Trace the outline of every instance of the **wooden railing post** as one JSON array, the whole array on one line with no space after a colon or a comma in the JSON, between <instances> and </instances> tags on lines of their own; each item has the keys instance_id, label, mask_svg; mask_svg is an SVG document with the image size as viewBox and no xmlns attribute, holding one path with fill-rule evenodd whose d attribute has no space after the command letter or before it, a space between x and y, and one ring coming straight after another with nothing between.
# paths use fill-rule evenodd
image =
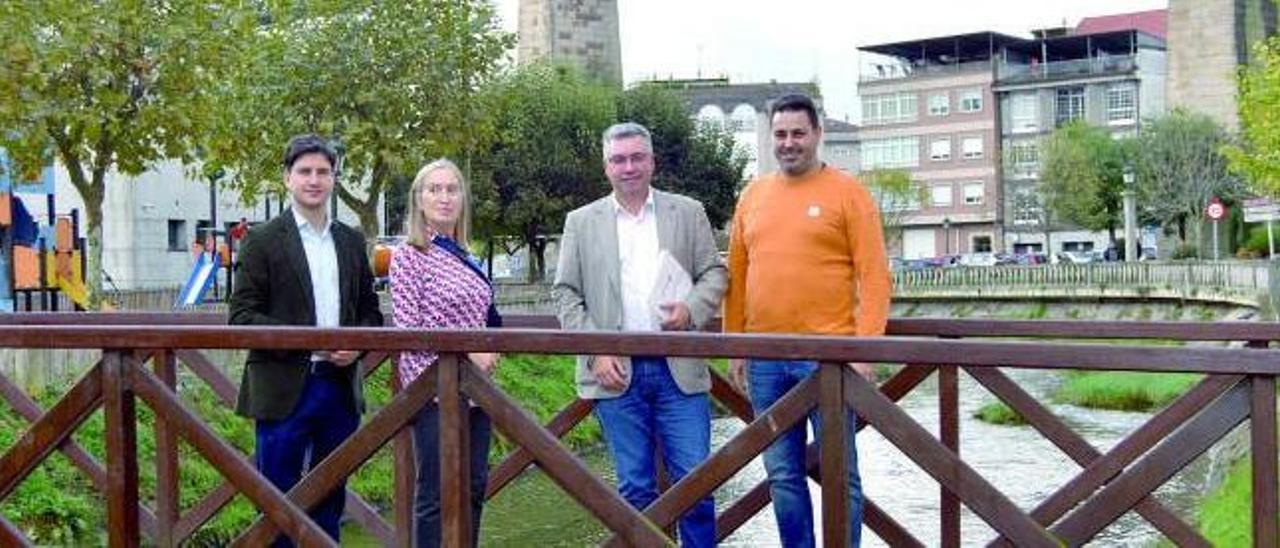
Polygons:
<instances>
[{"instance_id":1,"label":"wooden railing post","mask_svg":"<svg viewBox=\"0 0 1280 548\"><path fill-rule=\"evenodd\" d=\"M848 546L851 532L850 507L851 503L848 482L848 415L850 411L844 402L844 377L847 365L836 362L823 362L819 368L820 387L819 407L822 420L821 437L820 468L822 487L823 541L827 548L843 548Z\"/></svg>"},{"instance_id":2,"label":"wooden railing post","mask_svg":"<svg viewBox=\"0 0 1280 548\"><path fill-rule=\"evenodd\" d=\"M958 369L954 366L940 366L938 370L939 423L939 436L942 444L959 456L959 416ZM940 532L941 546L945 548L958 548L960 544L960 501L952 491L947 488L945 483L940 483Z\"/></svg>"},{"instance_id":3,"label":"wooden railing post","mask_svg":"<svg viewBox=\"0 0 1280 548\"><path fill-rule=\"evenodd\" d=\"M467 547L473 545L470 506L470 474L469 449L470 441L469 410L461 392L461 377L460 357L455 354L445 354L440 356L436 365L438 380L440 469L442 546Z\"/></svg>"},{"instance_id":4,"label":"wooden railing post","mask_svg":"<svg viewBox=\"0 0 1280 548\"><path fill-rule=\"evenodd\" d=\"M136 437L136 417L135 398L129 381L131 377L127 369L134 366L121 350L105 350L104 355L103 382L107 469L107 490L106 494L107 514L108 544L113 547L137 547L140 542L138 502L138 473Z\"/></svg>"},{"instance_id":5,"label":"wooden railing post","mask_svg":"<svg viewBox=\"0 0 1280 548\"><path fill-rule=\"evenodd\" d=\"M157 546L166 547L177 546L181 539L175 538L175 527L180 517L179 513L180 485L178 472L179 468L179 450L177 433L163 415L156 413L154 425L155 439L156 492L155 499L156 534L153 540ZM161 350L154 353L153 364L156 375L169 389L176 391L177 382L176 357L171 350Z\"/></svg>"},{"instance_id":6,"label":"wooden railing post","mask_svg":"<svg viewBox=\"0 0 1280 548\"><path fill-rule=\"evenodd\" d=\"M1280 512L1276 491L1280 486L1277 477L1277 437L1276 380L1274 376L1252 375L1251 380L1251 413L1250 418L1252 465L1252 518L1254 547L1276 547L1279 540L1277 516ZM1249 347L1267 349L1267 341L1251 341Z\"/></svg>"},{"instance_id":7,"label":"wooden railing post","mask_svg":"<svg viewBox=\"0 0 1280 548\"><path fill-rule=\"evenodd\" d=\"M393 441L394 481L393 521L396 534L395 546L402 548L411 548L414 541L414 507L416 483L416 462L411 429L406 426L397 433ZM391 389L393 396L403 389L398 372L398 358L392 358Z\"/></svg>"}]
</instances>

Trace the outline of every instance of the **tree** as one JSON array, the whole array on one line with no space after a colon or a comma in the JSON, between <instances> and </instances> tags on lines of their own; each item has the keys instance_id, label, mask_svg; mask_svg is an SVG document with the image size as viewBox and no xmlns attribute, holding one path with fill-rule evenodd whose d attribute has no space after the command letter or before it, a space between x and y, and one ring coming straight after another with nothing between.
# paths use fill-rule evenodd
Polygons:
<instances>
[{"instance_id":1,"label":"tree","mask_svg":"<svg viewBox=\"0 0 1280 548\"><path fill-rule=\"evenodd\" d=\"M84 202L88 246L86 279L90 308L100 308L102 296L102 207L109 173L136 175L166 158L188 162L195 158L195 137L209 129L216 112L210 91L236 67L235 62L261 14L240 6L246 3L211 0L165 2L47 0L40 2L0 2L0 28L6 29L0 75L0 145L7 149L25 174L33 174L54 158L67 170L70 181Z\"/></svg>"},{"instance_id":2,"label":"tree","mask_svg":"<svg viewBox=\"0 0 1280 548\"><path fill-rule=\"evenodd\" d=\"M909 172L895 169L879 169L863 173L862 178L877 201L880 212L886 248L894 248L902 238L902 227L906 218L914 209L918 209L925 197L925 188L913 181Z\"/></svg>"},{"instance_id":3,"label":"tree","mask_svg":"<svg viewBox=\"0 0 1280 548\"><path fill-rule=\"evenodd\" d=\"M1276 115L1280 110L1280 37L1273 37L1255 45L1255 62L1241 71L1239 78L1239 111L1243 146L1232 146L1225 148L1232 170L1250 180L1257 191L1273 196L1280 196L1280 121Z\"/></svg>"},{"instance_id":4,"label":"tree","mask_svg":"<svg viewBox=\"0 0 1280 548\"><path fill-rule=\"evenodd\" d=\"M495 119L501 121L501 128L484 150L473 157L472 168L476 237L492 241L501 237L512 237L529 250L530 259L529 280L542 280L545 273L544 254L548 236L560 232L566 213L609 192L603 173L601 134L616 118L615 97L611 88L588 82L572 68L543 64L524 65L508 74L487 90L485 104Z\"/></svg>"},{"instance_id":5,"label":"tree","mask_svg":"<svg viewBox=\"0 0 1280 548\"><path fill-rule=\"evenodd\" d=\"M682 100L668 90L651 86L640 86L621 93L617 101L617 120L637 122L651 131L655 152L655 172L653 184L657 188L686 195L702 202L712 226L720 228L732 217L738 191L744 183L745 155L738 150L732 134L718 125L697 122L690 117Z\"/></svg>"},{"instance_id":6,"label":"tree","mask_svg":"<svg viewBox=\"0 0 1280 548\"><path fill-rule=\"evenodd\" d=\"M1088 230L1106 230L1112 243L1117 244L1116 228L1122 223L1122 208L1123 174L1128 146L1125 141L1115 141L1107 129L1077 121L1056 130L1045 140L1041 157L1041 190L1044 204L1052 211L1052 216L1077 225Z\"/></svg>"},{"instance_id":7,"label":"tree","mask_svg":"<svg viewBox=\"0 0 1280 548\"><path fill-rule=\"evenodd\" d=\"M377 206L396 177L410 177L428 160L442 156L454 157L464 169L470 156L492 133L492 120L478 104L480 87L496 75L505 51L512 45L512 36L501 31L491 3L482 0L365 2L329 0L284 9L262 30L260 43L246 60L247 71L223 87L224 108L235 114L210 141L211 159L230 168L231 183L247 197L280 188L280 150L291 135L312 131L335 139L342 155L342 174L334 193L357 214L366 238L379 235Z\"/></svg>"},{"instance_id":8,"label":"tree","mask_svg":"<svg viewBox=\"0 0 1280 548\"><path fill-rule=\"evenodd\" d=\"M1187 242L1187 226L1190 221L1195 229L1198 243L1204 209L1214 196L1230 203L1239 199L1245 191L1240 181L1228 171L1228 161L1222 151L1233 143L1226 131L1207 115L1176 109L1168 115L1147 121L1138 140L1136 169L1139 197L1145 215L1167 226L1176 226L1183 244Z\"/></svg>"}]
</instances>

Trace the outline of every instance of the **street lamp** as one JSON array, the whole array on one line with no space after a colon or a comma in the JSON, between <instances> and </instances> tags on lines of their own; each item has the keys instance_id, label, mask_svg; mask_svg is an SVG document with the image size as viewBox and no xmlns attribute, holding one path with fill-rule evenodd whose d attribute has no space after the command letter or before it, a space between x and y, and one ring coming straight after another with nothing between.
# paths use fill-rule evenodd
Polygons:
<instances>
[{"instance_id":1,"label":"street lamp","mask_svg":"<svg viewBox=\"0 0 1280 548\"><path fill-rule=\"evenodd\" d=\"M949 217L944 217L943 221L944 251L944 255L950 255L950 225L951 221L950 221Z\"/></svg>"},{"instance_id":2,"label":"street lamp","mask_svg":"<svg viewBox=\"0 0 1280 548\"><path fill-rule=\"evenodd\" d=\"M1131 165L1126 164L1122 175L1124 186L1122 193L1124 221L1125 247L1125 262L1138 261L1137 228L1135 190L1135 174Z\"/></svg>"}]
</instances>

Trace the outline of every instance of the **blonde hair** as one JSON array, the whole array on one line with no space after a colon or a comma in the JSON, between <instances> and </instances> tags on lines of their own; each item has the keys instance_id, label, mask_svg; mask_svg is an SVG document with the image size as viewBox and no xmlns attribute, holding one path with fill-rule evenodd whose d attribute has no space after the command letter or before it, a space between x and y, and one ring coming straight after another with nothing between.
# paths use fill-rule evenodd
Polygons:
<instances>
[{"instance_id":1,"label":"blonde hair","mask_svg":"<svg viewBox=\"0 0 1280 548\"><path fill-rule=\"evenodd\" d=\"M408 212L406 219L407 243L421 249L426 249L431 244L427 237L429 224L420 203L421 195L429 175L438 170L448 170L459 182L462 199L459 218L455 224L453 234L447 234L465 249L469 245L471 210L471 201L469 184L455 163L445 158L440 158L424 166L417 174L409 191Z\"/></svg>"}]
</instances>

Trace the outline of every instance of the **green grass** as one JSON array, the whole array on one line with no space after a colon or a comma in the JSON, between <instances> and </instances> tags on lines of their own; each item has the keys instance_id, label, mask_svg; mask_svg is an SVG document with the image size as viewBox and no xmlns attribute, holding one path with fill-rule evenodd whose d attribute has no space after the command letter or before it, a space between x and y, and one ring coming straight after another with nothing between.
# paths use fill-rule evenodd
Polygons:
<instances>
[{"instance_id":1,"label":"green grass","mask_svg":"<svg viewBox=\"0 0 1280 548\"><path fill-rule=\"evenodd\" d=\"M1222 484L1202 501L1198 514L1198 528L1214 547L1243 547L1252 546L1252 511L1251 460L1242 458L1234 464Z\"/></svg>"},{"instance_id":2,"label":"green grass","mask_svg":"<svg viewBox=\"0 0 1280 548\"><path fill-rule=\"evenodd\" d=\"M1147 411L1159 408L1181 395L1201 379L1202 375L1190 373L1155 373L1112 371L1072 371L1067 373L1065 382L1054 395L1054 400L1084 407L1132 411Z\"/></svg>"},{"instance_id":3,"label":"green grass","mask_svg":"<svg viewBox=\"0 0 1280 548\"><path fill-rule=\"evenodd\" d=\"M974 417L984 422L999 425L1007 425L1014 426L1027 424L1025 419L1019 414L1002 402L996 401L985 404L974 413Z\"/></svg>"}]
</instances>

